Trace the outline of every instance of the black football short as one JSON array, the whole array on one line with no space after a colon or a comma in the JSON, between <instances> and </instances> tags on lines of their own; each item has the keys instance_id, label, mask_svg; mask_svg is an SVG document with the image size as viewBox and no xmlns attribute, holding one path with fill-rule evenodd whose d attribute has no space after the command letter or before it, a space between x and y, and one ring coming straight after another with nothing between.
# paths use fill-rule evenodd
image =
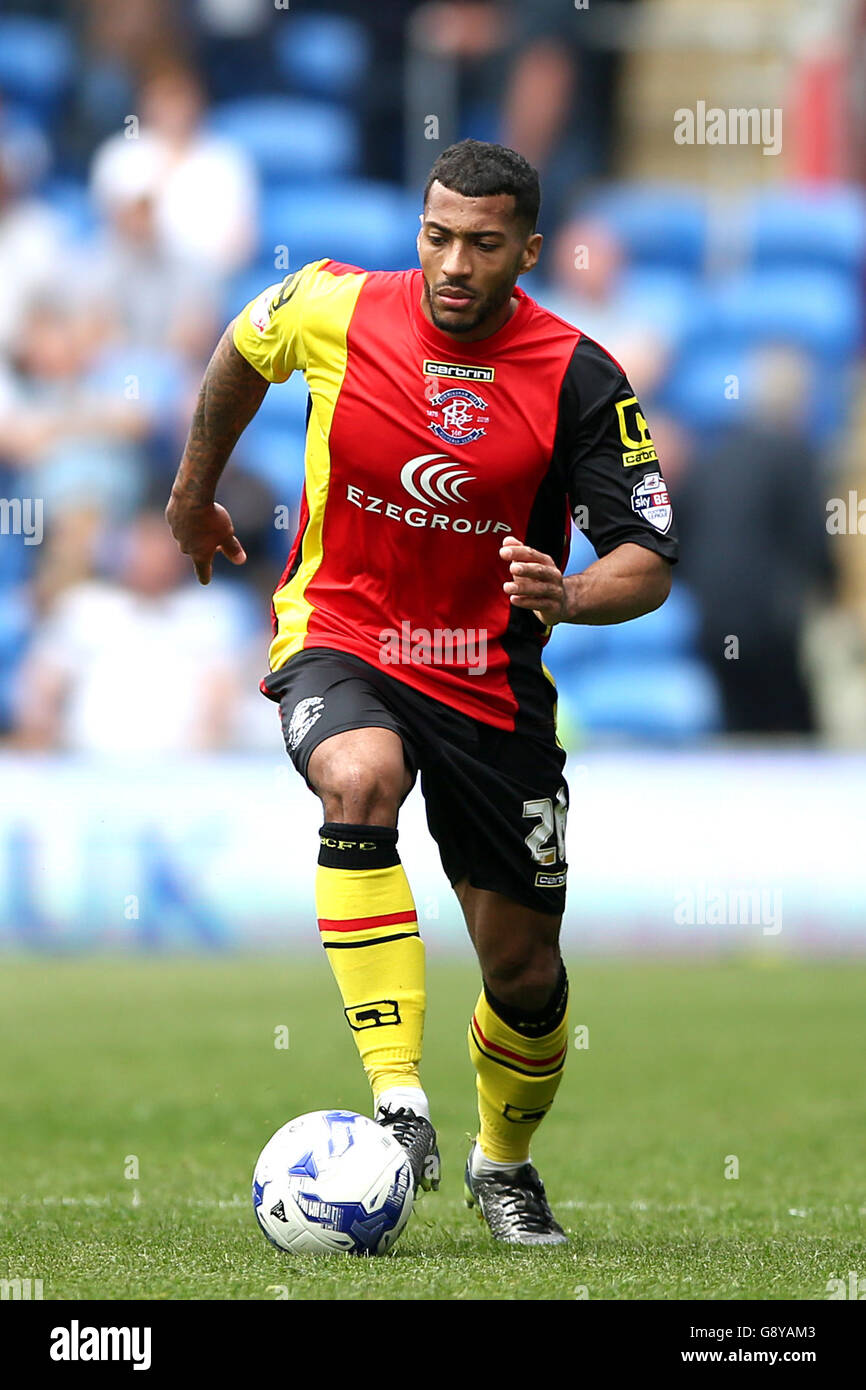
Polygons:
<instances>
[{"instance_id":1,"label":"black football short","mask_svg":"<svg viewBox=\"0 0 866 1390\"><path fill-rule=\"evenodd\" d=\"M429 829L438 846L443 867L452 885L466 877L474 887L494 891L539 911L560 915L565 903L566 868L564 838L569 793L563 774L565 752L556 740L554 727L506 731L490 726L425 695L355 656L326 649L302 650L263 682L270 697L279 700L284 738L293 764L306 781L309 758L320 742L337 733L364 727L388 727L400 736L413 781L419 770Z\"/></svg>"}]
</instances>

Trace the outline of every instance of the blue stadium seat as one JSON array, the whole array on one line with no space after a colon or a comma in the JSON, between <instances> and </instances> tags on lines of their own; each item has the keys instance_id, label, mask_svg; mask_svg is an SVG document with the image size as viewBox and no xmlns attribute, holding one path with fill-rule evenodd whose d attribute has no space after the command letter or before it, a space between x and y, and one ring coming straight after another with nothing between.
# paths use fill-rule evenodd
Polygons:
<instances>
[{"instance_id":1,"label":"blue stadium seat","mask_svg":"<svg viewBox=\"0 0 866 1390\"><path fill-rule=\"evenodd\" d=\"M247 469L270 487L278 504L293 505L297 503L304 480L304 462L305 432L302 421L300 427L290 427L259 420L258 415L244 433L243 439L238 451ZM275 387L268 394L272 395L283 388Z\"/></svg>"},{"instance_id":2,"label":"blue stadium seat","mask_svg":"<svg viewBox=\"0 0 866 1390\"><path fill-rule=\"evenodd\" d=\"M555 628L544 658L556 679L565 723L575 722L587 733L678 741L695 737L720 728L721 714L715 683L694 653L699 618L695 602L689 591L679 584L661 608L629 623L594 627L562 625Z\"/></svg>"},{"instance_id":3,"label":"blue stadium seat","mask_svg":"<svg viewBox=\"0 0 866 1390\"><path fill-rule=\"evenodd\" d=\"M694 656L700 618L695 600L688 589L678 582L661 608L629 622L602 627L602 652L604 660L667 661L673 658Z\"/></svg>"},{"instance_id":4,"label":"blue stadium seat","mask_svg":"<svg viewBox=\"0 0 866 1390\"><path fill-rule=\"evenodd\" d=\"M270 190L263 198L261 255L272 255L275 246L287 245L292 268L325 257L371 269L393 270L414 267L417 263L416 240L419 210L418 200L397 187L373 181L357 180L320 187Z\"/></svg>"},{"instance_id":5,"label":"blue stadium seat","mask_svg":"<svg viewBox=\"0 0 866 1390\"><path fill-rule=\"evenodd\" d=\"M692 341L681 352L671 371L659 398L659 405L670 412L687 428L699 434L711 434L727 427L741 425L749 402L749 353L743 345L721 345L709 334L699 341Z\"/></svg>"},{"instance_id":6,"label":"blue stadium seat","mask_svg":"<svg viewBox=\"0 0 866 1390\"><path fill-rule=\"evenodd\" d=\"M583 671L602 658L603 647L601 627L593 625L559 624L554 627L549 641L544 650L543 660L550 669L558 686L561 679Z\"/></svg>"},{"instance_id":7,"label":"blue stadium seat","mask_svg":"<svg viewBox=\"0 0 866 1390\"><path fill-rule=\"evenodd\" d=\"M624 270L620 292L620 300L633 304L636 323L651 326L655 323L666 342L679 337L687 330L693 316L695 297L700 294L700 282L694 274L670 267L649 267L635 266Z\"/></svg>"},{"instance_id":8,"label":"blue stadium seat","mask_svg":"<svg viewBox=\"0 0 866 1390\"><path fill-rule=\"evenodd\" d=\"M707 242L707 212L705 199L693 190L673 185L629 184L610 186L581 201L575 212L579 216L599 217L608 222L622 241L630 259L635 263L694 271L703 268Z\"/></svg>"},{"instance_id":9,"label":"blue stadium seat","mask_svg":"<svg viewBox=\"0 0 866 1390\"><path fill-rule=\"evenodd\" d=\"M741 345L728 348L710 338L692 345L680 355L659 398L659 405L673 414L687 428L699 435L702 448L711 445L719 432L729 427L741 426L754 416L757 401L753 391L754 376L751 351ZM812 442L817 446L825 444L846 424L855 388L853 363L841 368L833 361L820 361L809 355L814 377L809 399L802 403L804 423ZM726 384L733 376L737 377L739 397L726 395Z\"/></svg>"},{"instance_id":10,"label":"blue stadium seat","mask_svg":"<svg viewBox=\"0 0 866 1390\"><path fill-rule=\"evenodd\" d=\"M26 545L22 535L0 535L0 620L2 620L2 610L17 586L30 579L34 566L35 552L39 547ZM8 498L13 497L21 491L20 483L15 483L4 495Z\"/></svg>"},{"instance_id":11,"label":"blue stadium seat","mask_svg":"<svg viewBox=\"0 0 866 1390\"><path fill-rule=\"evenodd\" d=\"M746 346L763 341L776 340L796 346L819 357L840 361L851 358L861 344L862 310L847 275L803 265L793 265L733 276L708 292L705 301L700 333L714 339L719 346L738 345Z\"/></svg>"},{"instance_id":12,"label":"blue stadium seat","mask_svg":"<svg viewBox=\"0 0 866 1390\"><path fill-rule=\"evenodd\" d=\"M579 676L610 662L634 661L649 664L667 662L675 658L689 658L695 654L699 617L695 602L690 592L681 584L676 584L666 602L660 609L624 624L589 626L562 624L555 627L546 650L545 660L555 675L560 670Z\"/></svg>"},{"instance_id":13,"label":"blue stadium seat","mask_svg":"<svg viewBox=\"0 0 866 1390\"><path fill-rule=\"evenodd\" d=\"M23 587L9 587L0 584L0 728L9 727L17 670L26 650L28 638L33 626L33 615L29 595Z\"/></svg>"},{"instance_id":14,"label":"blue stadium seat","mask_svg":"<svg viewBox=\"0 0 866 1390\"><path fill-rule=\"evenodd\" d=\"M84 240L95 232L98 220L85 183L72 179L55 178L50 180L42 189L40 196L62 219L68 231L69 236L74 240Z\"/></svg>"},{"instance_id":15,"label":"blue stadium seat","mask_svg":"<svg viewBox=\"0 0 866 1390\"><path fill-rule=\"evenodd\" d=\"M294 372L286 382L275 384L270 388L256 417L269 426L303 432L305 428L308 394L306 382L301 372Z\"/></svg>"},{"instance_id":16,"label":"blue stadium seat","mask_svg":"<svg viewBox=\"0 0 866 1390\"><path fill-rule=\"evenodd\" d=\"M212 109L209 125L214 132L235 141L255 163L263 179L307 184L310 180L327 179L350 175L358 171L360 156L360 138L357 119L340 106L325 102L280 96L264 96L226 101Z\"/></svg>"},{"instance_id":17,"label":"blue stadium seat","mask_svg":"<svg viewBox=\"0 0 866 1390\"><path fill-rule=\"evenodd\" d=\"M703 737L721 728L721 707L715 682L700 662L691 658L671 658L664 661L646 663L627 659L605 661L558 682L561 701L566 718L577 722L585 732L598 735L673 743Z\"/></svg>"},{"instance_id":18,"label":"blue stadium seat","mask_svg":"<svg viewBox=\"0 0 866 1390\"><path fill-rule=\"evenodd\" d=\"M756 267L777 267L784 264L805 265L841 272L858 278L866 260L866 197L861 189L850 187L819 187L783 188L767 192L755 199L748 212L748 225L752 259Z\"/></svg>"},{"instance_id":19,"label":"blue stadium seat","mask_svg":"<svg viewBox=\"0 0 866 1390\"><path fill-rule=\"evenodd\" d=\"M370 40L363 24L349 17L334 14L286 16L287 22L280 24L276 45L276 59L278 70L295 93L338 101L350 101L355 97L367 74L370 56Z\"/></svg>"},{"instance_id":20,"label":"blue stadium seat","mask_svg":"<svg viewBox=\"0 0 866 1390\"><path fill-rule=\"evenodd\" d=\"M72 78L75 57L72 39L65 24L57 21L19 16L0 17L0 88L5 96L22 102L37 115L49 121L56 113Z\"/></svg>"},{"instance_id":21,"label":"blue stadium seat","mask_svg":"<svg viewBox=\"0 0 866 1390\"><path fill-rule=\"evenodd\" d=\"M289 271L275 268L273 249L269 258L261 261L231 277L225 286L222 296L223 318L227 321L234 317L242 308L255 299L267 288L280 282Z\"/></svg>"}]
</instances>

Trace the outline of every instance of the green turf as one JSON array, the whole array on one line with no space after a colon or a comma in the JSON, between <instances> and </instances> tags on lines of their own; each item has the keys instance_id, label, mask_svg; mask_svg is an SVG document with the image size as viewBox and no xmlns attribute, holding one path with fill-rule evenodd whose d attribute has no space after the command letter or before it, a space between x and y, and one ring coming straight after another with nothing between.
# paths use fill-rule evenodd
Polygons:
<instances>
[{"instance_id":1,"label":"green turf","mask_svg":"<svg viewBox=\"0 0 866 1390\"><path fill-rule=\"evenodd\" d=\"M334 1106L369 1108L362 1074L325 960L4 960L0 974L0 1277L42 1278L44 1298L264 1299L268 1298L503 1299L825 1299L828 1279L866 1270L863 1254L862 1086L866 965L570 963L573 1025L589 1026L589 1048L572 1051L556 1105L532 1147L555 1210L572 1237L566 1250L518 1251L496 1246L461 1199L462 1167L474 1118L474 1081L464 1037L478 977L467 963L431 965L424 1075L440 1134L444 1188L422 1199L392 1257L369 1261L283 1257L263 1240L253 1217L249 1194L252 1162L272 1131L298 1112ZM275 1028L289 1027L289 1050L274 1048ZM724 1178L728 1155L739 1159L739 1179ZM137 1157L139 1179L124 1177L129 1156Z\"/></svg>"}]
</instances>

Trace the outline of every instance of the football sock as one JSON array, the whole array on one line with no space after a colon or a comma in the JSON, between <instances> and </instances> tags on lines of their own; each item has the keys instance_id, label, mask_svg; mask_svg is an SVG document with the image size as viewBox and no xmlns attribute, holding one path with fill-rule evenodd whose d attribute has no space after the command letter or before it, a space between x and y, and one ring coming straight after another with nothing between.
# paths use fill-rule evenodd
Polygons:
<instances>
[{"instance_id":1,"label":"football sock","mask_svg":"<svg viewBox=\"0 0 866 1390\"><path fill-rule=\"evenodd\" d=\"M393 1113L402 1108L411 1109L418 1115L430 1120L430 1111L428 1099L424 1091L420 1088L404 1086L402 1087L389 1087L379 1092L376 1098L376 1108L387 1108Z\"/></svg>"},{"instance_id":2,"label":"football sock","mask_svg":"<svg viewBox=\"0 0 866 1390\"><path fill-rule=\"evenodd\" d=\"M480 1125L477 1142L483 1156L492 1163L513 1167L528 1162L531 1138L552 1104L562 1076L567 1049L568 980L563 963L551 998L541 1010L530 1012L502 1003L484 984L470 1024L468 1038L470 1055L475 1067Z\"/></svg>"},{"instance_id":3,"label":"football sock","mask_svg":"<svg viewBox=\"0 0 866 1390\"><path fill-rule=\"evenodd\" d=\"M473 1146L470 1156L470 1165L473 1176L480 1176L504 1172L514 1172L516 1168L523 1165L511 1163L497 1163L487 1157L476 1140ZM527 1161L531 1162L531 1156L527 1155Z\"/></svg>"},{"instance_id":4,"label":"football sock","mask_svg":"<svg viewBox=\"0 0 866 1390\"><path fill-rule=\"evenodd\" d=\"M397 851L397 829L388 827L326 822L321 829L315 896L320 933L371 1088L376 1107L383 1092L395 1088L417 1091L416 1114L426 1102L418 1071L421 1056L425 1008L425 952L419 933L412 893Z\"/></svg>"}]
</instances>

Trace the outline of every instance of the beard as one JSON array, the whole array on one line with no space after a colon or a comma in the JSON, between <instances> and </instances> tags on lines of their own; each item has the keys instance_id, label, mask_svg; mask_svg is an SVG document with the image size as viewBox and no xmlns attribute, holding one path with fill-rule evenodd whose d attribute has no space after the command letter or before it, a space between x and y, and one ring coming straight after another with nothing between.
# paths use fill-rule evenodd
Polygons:
<instances>
[{"instance_id":1,"label":"beard","mask_svg":"<svg viewBox=\"0 0 866 1390\"><path fill-rule=\"evenodd\" d=\"M440 301L436 300L425 277L424 282L424 290L433 325L439 330L454 335L466 334L473 331L500 311L510 300L513 294L515 281L508 281L491 293L475 300L472 313L443 311L440 307Z\"/></svg>"}]
</instances>

